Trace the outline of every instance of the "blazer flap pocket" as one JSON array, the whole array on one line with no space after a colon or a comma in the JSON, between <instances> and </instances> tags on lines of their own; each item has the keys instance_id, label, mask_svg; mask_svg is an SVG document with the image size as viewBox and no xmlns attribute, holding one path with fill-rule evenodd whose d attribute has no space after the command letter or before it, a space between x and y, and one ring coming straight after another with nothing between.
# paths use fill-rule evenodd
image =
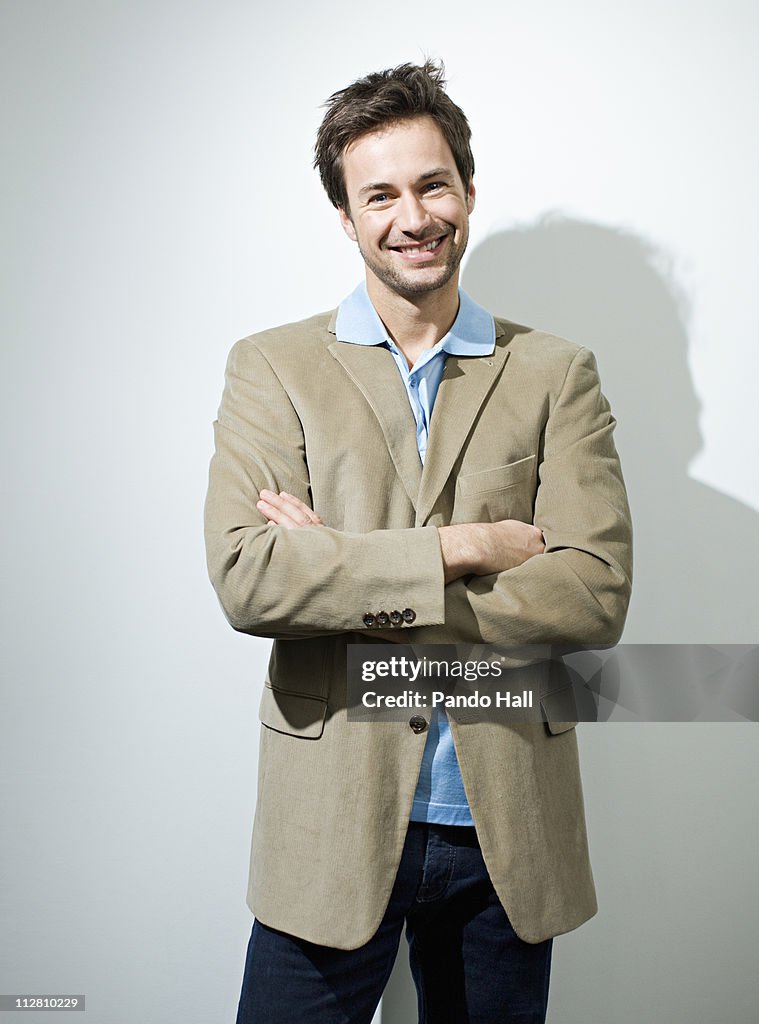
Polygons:
<instances>
[{"instance_id":1,"label":"blazer flap pocket","mask_svg":"<svg viewBox=\"0 0 759 1024\"><path fill-rule=\"evenodd\" d=\"M553 735L561 734L575 728L578 723L574 721L564 722L547 721L546 724L548 731Z\"/></svg>"},{"instance_id":2,"label":"blazer flap pocket","mask_svg":"<svg viewBox=\"0 0 759 1024\"><path fill-rule=\"evenodd\" d=\"M572 687L567 687L541 696L541 706L546 718L546 725L550 733L555 735L568 731L577 725L577 712Z\"/></svg>"},{"instance_id":3,"label":"blazer flap pocket","mask_svg":"<svg viewBox=\"0 0 759 1024\"><path fill-rule=\"evenodd\" d=\"M327 709L327 701L316 697L281 690L265 685L260 704L259 717L261 723L278 732L310 739L317 739L322 735Z\"/></svg>"},{"instance_id":4,"label":"blazer flap pocket","mask_svg":"<svg viewBox=\"0 0 759 1024\"><path fill-rule=\"evenodd\" d=\"M503 466L459 475L457 483L462 495L468 495L507 488L531 476L535 459L534 454L517 461Z\"/></svg>"}]
</instances>

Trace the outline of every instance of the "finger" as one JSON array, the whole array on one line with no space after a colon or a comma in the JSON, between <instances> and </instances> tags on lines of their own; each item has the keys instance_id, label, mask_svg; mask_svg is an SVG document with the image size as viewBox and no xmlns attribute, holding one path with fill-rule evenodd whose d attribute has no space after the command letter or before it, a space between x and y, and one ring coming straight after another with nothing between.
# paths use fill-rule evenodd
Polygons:
<instances>
[{"instance_id":1,"label":"finger","mask_svg":"<svg viewBox=\"0 0 759 1024\"><path fill-rule=\"evenodd\" d=\"M291 528L312 525L323 525L320 517L303 502L295 496L283 491L278 494L263 488L257 506L261 512L274 520L277 524Z\"/></svg>"},{"instance_id":2,"label":"finger","mask_svg":"<svg viewBox=\"0 0 759 1024\"><path fill-rule=\"evenodd\" d=\"M263 499L259 499L255 506L268 521L266 525L279 525L289 529L300 527L301 524L295 521L280 507Z\"/></svg>"},{"instance_id":3,"label":"finger","mask_svg":"<svg viewBox=\"0 0 759 1024\"><path fill-rule=\"evenodd\" d=\"M312 525L312 518L313 512L298 499L281 491L279 497L282 503L281 508L288 518L298 526L305 526Z\"/></svg>"},{"instance_id":4,"label":"finger","mask_svg":"<svg viewBox=\"0 0 759 1024\"><path fill-rule=\"evenodd\" d=\"M292 506L292 509L288 508L289 513L291 516L299 518L303 525L308 525L301 517L305 517L310 522L314 524L321 524L321 519L308 505L295 496L286 491L281 491L279 496L285 500L288 506Z\"/></svg>"}]
</instances>

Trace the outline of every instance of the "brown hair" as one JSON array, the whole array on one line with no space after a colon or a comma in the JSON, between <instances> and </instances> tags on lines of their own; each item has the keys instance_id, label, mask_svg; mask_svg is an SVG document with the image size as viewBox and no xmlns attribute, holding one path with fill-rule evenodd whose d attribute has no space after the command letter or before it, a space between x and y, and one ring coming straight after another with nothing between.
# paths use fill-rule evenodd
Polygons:
<instances>
[{"instance_id":1,"label":"brown hair","mask_svg":"<svg viewBox=\"0 0 759 1024\"><path fill-rule=\"evenodd\" d=\"M370 74L333 94L326 103L327 110L316 136L314 167L318 168L322 183L333 206L349 210L343 171L343 155L347 147L361 136L391 123L417 116L428 115L436 121L451 150L464 186L468 187L474 172L474 161L470 146L471 130L465 114L445 93L444 64L427 59L422 66L407 63L394 68Z\"/></svg>"}]
</instances>

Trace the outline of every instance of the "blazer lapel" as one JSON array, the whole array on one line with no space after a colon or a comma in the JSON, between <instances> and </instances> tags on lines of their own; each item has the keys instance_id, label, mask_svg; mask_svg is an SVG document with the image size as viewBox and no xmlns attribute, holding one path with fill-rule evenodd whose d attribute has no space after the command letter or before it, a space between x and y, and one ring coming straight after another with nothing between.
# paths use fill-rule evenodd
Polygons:
<instances>
[{"instance_id":1,"label":"blazer lapel","mask_svg":"<svg viewBox=\"0 0 759 1024\"><path fill-rule=\"evenodd\" d=\"M435 401L431 419L429 440L416 507L416 526L425 525L437 499L450 475L479 410L503 369L510 353L507 344L497 342L506 332L496 321L496 346L492 355L472 357L449 355Z\"/></svg>"},{"instance_id":2,"label":"blazer lapel","mask_svg":"<svg viewBox=\"0 0 759 1024\"><path fill-rule=\"evenodd\" d=\"M382 429L390 456L411 502L416 509L422 473L422 467L416 443L416 425L403 381L390 351L382 346L370 346L334 341L329 345L329 352L342 366L369 403Z\"/></svg>"}]
</instances>

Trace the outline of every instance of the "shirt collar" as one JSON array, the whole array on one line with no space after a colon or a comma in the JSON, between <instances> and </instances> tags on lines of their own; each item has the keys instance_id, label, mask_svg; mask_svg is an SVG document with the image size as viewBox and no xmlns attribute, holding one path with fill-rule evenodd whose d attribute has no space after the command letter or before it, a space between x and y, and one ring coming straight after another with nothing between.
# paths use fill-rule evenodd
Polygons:
<instances>
[{"instance_id":1,"label":"shirt collar","mask_svg":"<svg viewBox=\"0 0 759 1024\"><path fill-rule=\"evenodd\" d=\"M465 356L481 356L493 354L495 346L495 324L491 314L473 300L459 287L459 310L451 329L434 348L450 354ZM364 281L339 305L335 327L337 340L354 344L371 345L389 344L391 340L385 326L376 311L369 297Z\"/></svg>"}]
</instances>

